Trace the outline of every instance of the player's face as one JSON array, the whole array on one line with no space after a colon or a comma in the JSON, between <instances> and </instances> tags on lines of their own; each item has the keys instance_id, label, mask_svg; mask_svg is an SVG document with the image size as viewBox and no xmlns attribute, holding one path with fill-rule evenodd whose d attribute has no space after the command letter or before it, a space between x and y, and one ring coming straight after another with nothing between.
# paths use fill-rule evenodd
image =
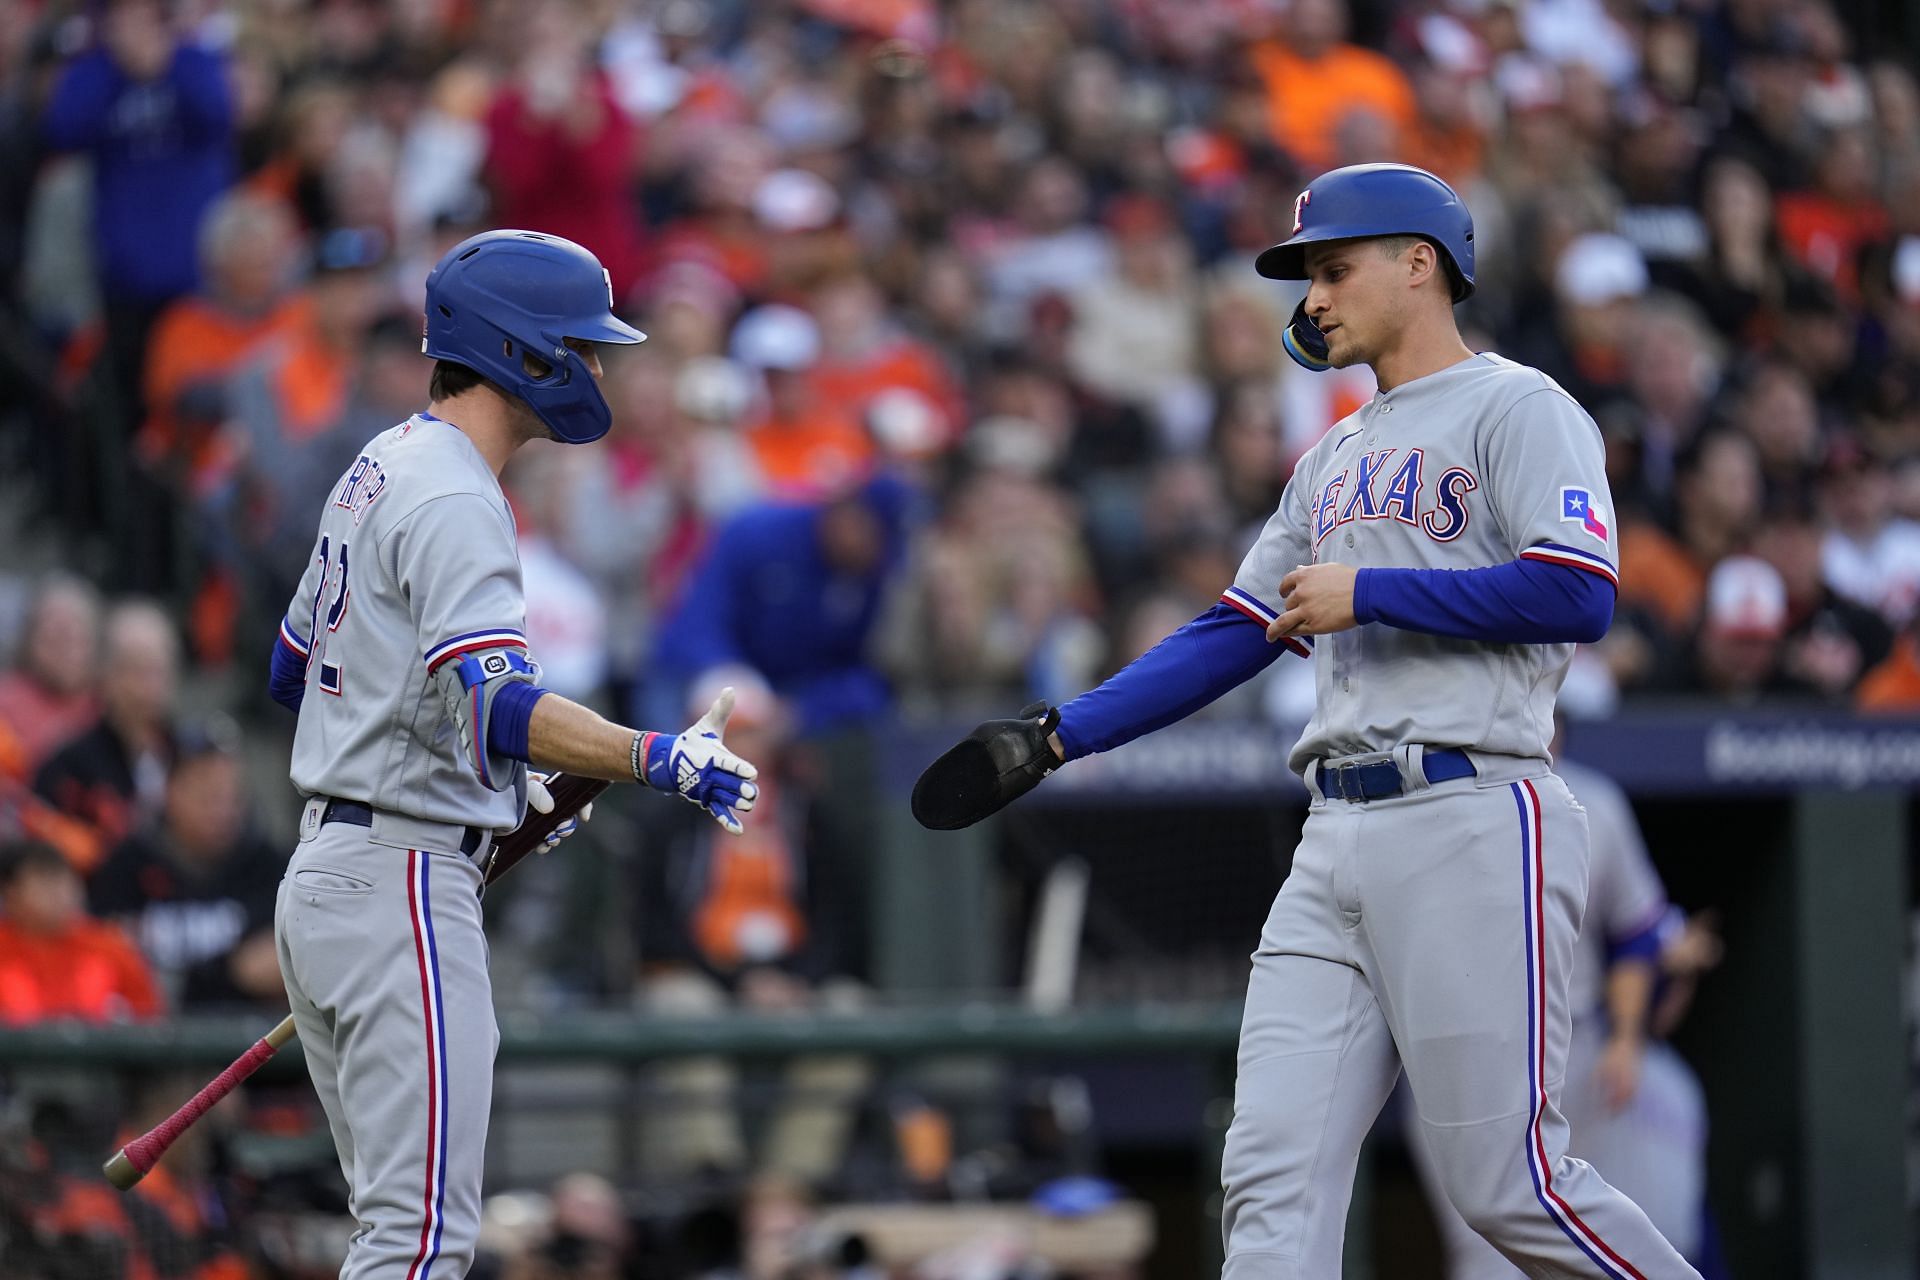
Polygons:
<instances>
[{"instance_id":1,"label":"player's face","mask_svg":"<svg viewBox=\"0 0 1920 1280\"><path fill-rule=\"evenodd\" d=\"M1308 246L1305 263L1310 283L1306 303L1308 313L1327 337L1330 363L1339 368L1371 363L1386 347L1396 329L1406 298L1407 271L1400 257L1387 257L1376 241L1362 240Z\"/></svg>"}]
</instances>

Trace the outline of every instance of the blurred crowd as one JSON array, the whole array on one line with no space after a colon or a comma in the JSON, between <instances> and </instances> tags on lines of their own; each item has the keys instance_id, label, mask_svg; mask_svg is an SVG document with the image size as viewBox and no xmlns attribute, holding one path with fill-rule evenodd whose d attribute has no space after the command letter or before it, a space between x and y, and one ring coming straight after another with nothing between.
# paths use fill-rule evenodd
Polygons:
<instances>
[{"instance_id":1,"label":"blurred crowd","mask_svg":"<svg viewBox=\"0 0 1920 1280\"><path fill-rule=\"evenodd\" d=\"M1580 662L1568 709L1595 716L1634 696L1793 697L1887 709L1920 704L1920 90L1906 62L1869 52L1826 0L1444 0L1349 9L1347 0L1068 3L412 0L403 4L106 0L81 6L8 0L0 8L7 186L0 200L6 443L40 529L97 581L158 596L182 622L191 663L253 673L309 548L313 501L367 437L423 403L427 366L415 353L424 270L446 246L486 226L527 226L580 239L606 261L618 306L653 336L609 365L616 432L601 448L533 453L508 478L525 541L531 627L555 686L631 714L678 712L687 684L721 661L756 667L810 735L900 711L959 715L1083 689L1214 598L1307 446L1373 391L1366 369L1311 376L1283 360L1276 334L1296 295L1251 273L1251 253L1285 233L1294 194L1325 166L1391 157L1431 166L1462 190L1477 216L1481 289L1461 316L1472 343L1545 368L1591 409L1607 437L1624 563L1619 625ZM1297 716L1300 678L1283 665L1234 709Z\"/></svg>"},{"instance_id":2,"label":"blurred crowd","mask_svg":"<svg viewBox=\"0 0 1920 1280\"><path fill-rule=\"evenodd\" d=\"M1366 369L1311 375L1284 359L1278 336L1299 292L1253 275L1252 254L1287 233L1297 192L1328 166L1389 158L1426 165L1458 187L1476 215L1479 292L1459 313L1470 343L1544 368L1591 410L1606 439L1624 582L1612 634L1579 654L1562 705L1576 719L1662 696L1920 711L1920 83L1883 32L1851 28L1830 0L0 0L0 481L12 541L0 601L0 885L0 1023L276 1005L270 914L280 861L248 807L240 724L262 723L267 647L310 550L316 502L368 437L425 405L421 282L442 251L477 230L516 225L579 239L606 263L616 303L651 339L607 360L614 432L597 447L529 449L506 476L522 536L529 632L551 687L649 726L678 727L721 673L739 685L770 795L746 854L682 831L652 833L640 943L599 986L658 1009L793 1008L861 999L859 871L828 856L856 848L873 757L862 730L896 715L961 719L1079 692L1215 601L1306 448L1374 392ZM1209 713L1299 723L1313 697L1303 664L1283 662ZM229 690L232 719L181 715L183 678ZM859 1091L864 1065L811 1063L815 1089ZM732 1080L692 1063L677 1085L725 1094ZM735 1133L686 1139L735 1151Z\"/></svg>"}]
</instances>

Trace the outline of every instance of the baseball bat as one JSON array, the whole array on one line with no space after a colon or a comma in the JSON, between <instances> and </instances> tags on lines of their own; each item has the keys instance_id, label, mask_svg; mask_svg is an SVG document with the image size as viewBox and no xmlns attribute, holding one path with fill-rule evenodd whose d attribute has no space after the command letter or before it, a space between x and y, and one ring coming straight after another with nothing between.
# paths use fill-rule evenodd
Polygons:
<instances>
[{"instance_id":1,"label":"baseball bat","mask_svg":"<svg viewBox=\"0 0 1920 1280\"><path fill-rule=\"evenodd\" d=\"M290 1014L171 1115L120 1150L104 1166L104 1175L113 1186L124 1191L139 1183L183 1132L268 1060L297 1033ZM531 853L556 827L577 813L610 785L607 781L561 773L547 783L554 800L552 813L529 812L522 824L495 842L484 871L485 883L491 885Z\"/></svg>"}]
</instances>

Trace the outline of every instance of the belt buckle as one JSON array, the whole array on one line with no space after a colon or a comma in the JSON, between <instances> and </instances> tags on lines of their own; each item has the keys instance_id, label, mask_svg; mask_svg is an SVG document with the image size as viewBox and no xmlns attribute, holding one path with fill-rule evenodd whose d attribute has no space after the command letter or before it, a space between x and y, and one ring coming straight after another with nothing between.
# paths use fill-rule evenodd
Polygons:
<instances>
[{"instance_id":1,"label":"belt buckle","mask_svg":"<svg viewBox=\"0 0 1920 1280\"><path fill-rule=\"evenodd\" d=\"M1333 778L1332 790L1335 798L1350 802L1357 798L1351 791L1357 789L1357 771L1360 766L1353 762L1332 765L1330 771ZM1355 788L1349 788L1349 778L1356 780Z\"/></svg>"}]
</instances>

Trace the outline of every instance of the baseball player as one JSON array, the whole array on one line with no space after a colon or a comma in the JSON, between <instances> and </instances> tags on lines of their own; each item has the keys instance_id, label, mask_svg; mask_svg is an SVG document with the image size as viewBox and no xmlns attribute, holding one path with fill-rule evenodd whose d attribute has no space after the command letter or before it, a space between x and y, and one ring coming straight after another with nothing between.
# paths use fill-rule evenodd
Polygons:
<instances>
[{"instance_id":1,"label":"baseball player","mask_svg":"<svg viewBox=\"0 0 1920 1280\"><path fill-rule=\"evenodd\" d=\"M599 389L598 344L637 344L644 336L612 315L609 277L593 254L567 240L525 231L491 231L455 245L427 277L424 353L436 359L429 408L370 440L326 498L311 561L281 626L271 673L274 696L299 713L290 777L306 799L296 848L278 893L275 926L279 962L313 1082L327 1114L358 1222L341 1275L356 1280L447 1280L467 1273L477 1238L496 1031L478 891L494 837L520 824L527 805L548 813L554 801L529 766L644 784L693 800L733 833L755 801L754 767L726 750L722 738L732 690L681 735L632 731L544 689L524 637L524 607L514 525L497 477L512 453L535 437L585 445L607 433L612 415Z\"/></svg>"},{"instance_id":2,"label":"baseball player","mask_svg":"<svg viewBox=\"0 0 1920 1280\"><path fill-rule=\"evenodd\" d=\"M964 826L1025 792L1065 760L1111 748L1184 716L1263 669L1283 647L1313 662L1316 710L1289 760L1311 790L1310 817L1254 955L1239 1050L1235 1111L1225 1147L1223 1224L1228 1280L1320 1280L1340 1274L1343 1233L1359 1147L1403 1067L1448 1196L1473 1228L1528 1276L1662 1280L1697 1276L1635 1206L1565 1151L1567 1126L1555 1103L1568 1052L1568 978L1588 881L1586 817L1548 765L1553 703L1575 644L1606 632L1617 587L1617 546L1598 432L1589 416L1544 374L1463 344L1451 308L1474 289L1474 230L1465 204L1434 175L1400 164L1368 164L1325 173L1296 198L1293 236L1257 259L1261 275L1311 281L1284 338L1289 353L1308 368L1371 366L1380 390L1305 455L1222 601L1096 689L1062 706L986 724L927 769L915 791L915 814L930 827Z\"/></svg>"},{"instance_id":3,"label":"baseball player","mask_svg":"<svg viewBox=\"0 0 1920 1280\"><path fill-rule=\"evenodd\" d=\"M1667 1043L1650 1038L1654 996L1663 954L1686 933L1679 911L1670 906L1625 794L1606 775L1564 760L1555 767L1587 812L1591 849L1586 910L1575 950L1568 991L1572 1023L1562 1105L1570 1127L1570 1146L1640 1207L1683 1256L1696 1257L1702 1236L1706 1124L1704 1097L1694 1073ZM1448 1280L1510 1280L1519 1273L1472 1230L1445 1198L1438 1169L1416 1125L1410 1145L1446 1248Z\"/></svg>"}]
</instances>

